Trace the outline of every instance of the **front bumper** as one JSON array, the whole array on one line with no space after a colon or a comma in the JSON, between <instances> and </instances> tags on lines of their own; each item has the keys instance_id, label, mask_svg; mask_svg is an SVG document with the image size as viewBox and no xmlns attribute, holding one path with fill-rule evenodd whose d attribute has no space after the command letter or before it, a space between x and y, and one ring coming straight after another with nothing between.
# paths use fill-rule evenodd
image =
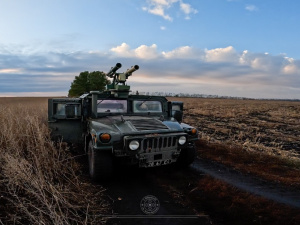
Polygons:
<instances>
[{"instance_id":1,"label":"front bumper","mask_svg":"<svg viewBox=\"0 0 300 225\"><path fill-rule=\"evenodd\" d=\"M138 161L139 167L152 167L170 164L176 162L178 157L179 157L181 149L177 150L169 151L165 151L158 153L149 153L137 154L136 156Z\"/></svg>"},{"instance_id":2,"label":"front bumper","mask_svg":"<svg viewBox=\"0 0 300 225\"><path fill-rule=\"evenodd\" d=\"M181 145L177 142L182 135L188 138L186 133L171 133L167 134L152 134L140 136L124 136L124 145L125 151L130 158L135 158L135 162L141 167L151 167L165 165L176 162L180 154L182 148L184 148L188 143ZM134 140L139 142L139 149L132 151L129 147L129 143Z\"/></svg>"}]
</instances>

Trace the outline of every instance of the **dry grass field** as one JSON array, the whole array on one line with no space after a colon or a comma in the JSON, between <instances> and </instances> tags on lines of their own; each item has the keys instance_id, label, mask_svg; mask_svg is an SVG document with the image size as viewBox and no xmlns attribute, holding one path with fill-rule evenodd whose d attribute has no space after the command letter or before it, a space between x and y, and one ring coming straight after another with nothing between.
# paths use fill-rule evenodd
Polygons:
<instances>
[{"instance_id":1,"label":"dry grass field","mask_svg":"<svg viewBox=\"0 0 300 225\"><path fill-rule=\"evenodd\" d=\"M299 178L300 174L300 102L280 101L244 100L222 99L186 98L176 99L176 101L183 101L185 110L184 115L184 122L191 124L199 129L199 135L200 141L197 143L199 156L215 160L224 164L228 164L244 172L261 176L266 179L285 183L300 186Z\"/></svg>"},{"instance_id":2,"label":"dry grass field","mask_svg":"<svg viewBox=\"0 0 300 225\"><path fill-rule=\"evenodd\" d=\"M242 100L220 99L191 99L186 98L182 99L185 104L185 121L196 125L200 131L200 138L205 140L210 143L224 143L228 145L242 145L244 150L251 151L264 152L271 155L279 155L285 157L294 157L299 158L300 154L300 102L274 101Z\"/></svg>"},{"instance_id":3,"label":"dry grass field","mask_svg":"<svg viewBox=\"0 0 300 225\"><path fill-rule=\"evenodd\" d=\"M102 187L95 187L90 184L79 179L79 164L75 161L65 145L53 143L50 139L50 133L47 126L47 98L0 98L0 213L0 224L75 224L100 223L98 215L105 212L106 208L105 202L102 198Z\"/></svg>"},{"instance_id":4,"label":"dry grass field","mask_svg":"<svg viewBox=\"0 0 300 225\"><path fill-rule=\"evenodd\" d=\"M35 224L79 224L102 223L96 215L105 214L108 206L103 195L103 188L82 179L80 166L69 151L67 146L61 143L53 143L50 139L50 132L47 126L47 98L0 98L0 224L22 224L26 223ZM191 124L199 129L199 139L197 146L199 156L217 161L234 167L244 172L253 174L274 181L280 182L300 188L300 139L300 102L242 100L187 98L170 98L170 100L183 101L185 105L184 122ZM216 181L207 182L198 187L212 189L209 185L216 184Z\"/></svg>"},{"instance_id":5,"label":"dry grass field","mask_svg":"<svg viewBox=\"0 0 300 225\"><path fill-rule=\"evenodd\" d=\"M170 100L183 101L185 110L184 115L184 122L192 125L198 128L200 141L196 142L198 157L209 159L226 165L240 172L267 180L275 187L283 185L288 189L299 190L300 186L300 148L300 102L272 101L246 100L220 99L182 98L169 98ZM190 177L182 176L182 182L178 182L178 190L185 190L189 185L192 189L187 191L188 199L200 210L204 208L209 211L211 215L221 219L226 224L300 224L299 209L276 203L240 190L226 183L205 175L202 179L195 178L195 184L193 185ZM168 174L165 179L172 179L173 174ZM178 177L173 179L178 180Z\"/></svg>"}]
</instances>

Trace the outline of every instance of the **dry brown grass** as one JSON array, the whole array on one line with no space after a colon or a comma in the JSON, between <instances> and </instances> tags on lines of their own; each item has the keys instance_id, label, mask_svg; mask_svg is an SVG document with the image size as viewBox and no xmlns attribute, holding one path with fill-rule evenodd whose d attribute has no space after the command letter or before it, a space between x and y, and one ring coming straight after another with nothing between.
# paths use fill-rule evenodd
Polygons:
<instances>
[{"instance_id":1,"label":"dry brown grass","mask_svg":"<svg viewBox=\"0 0 300 225\"><path fill-rule=\"evenodd\" d=\"M291 185L295 185L300 187L300 182L298 178L300 175L300 106L300 102L274 101L246 100L218 99L184 98L176 98L170 100L183 101L185 107L184 118L184 122L191 124L199 129L199 134L198 151L200 157L208 158L234 167L244 172L254 174L269 180L282 182Z\"/></svg>"},{"instance_id":2,"label":"dry brown grass","mask_svg":"<svg viewBox=\"0 0 300 225\"><path fill-rule=\"evenodd\" d=\"M68 151L67 146L62 143L54 144L50 138L50 133L47 126L47 98L0 98L0 190L1 194L0 203L0 222L20 224L28 223L33 224L74 224L101 223L101 218L96 216L105 212L107 205L102 197L103 187L95 187L83 181L79 177L79 166Z\"/></svg>"},{"instance_id":3,"label":"dry brown grass","mask_svg":"<svg viewBox=\"0 0 300 225\"><path fill-rule=\"evenodd\" d=\"M216 99L187 99L182 99L185 103L185 121L193 124L199 128L201 137L211 143L226 143L230 145L242 145L244 150L262 152L272 155L280 155L284 157L294 157L299 158L300 146L300 142L299 138L300 134L300 102L272 101L246 100Z\"/></svg>"}]
</instances>

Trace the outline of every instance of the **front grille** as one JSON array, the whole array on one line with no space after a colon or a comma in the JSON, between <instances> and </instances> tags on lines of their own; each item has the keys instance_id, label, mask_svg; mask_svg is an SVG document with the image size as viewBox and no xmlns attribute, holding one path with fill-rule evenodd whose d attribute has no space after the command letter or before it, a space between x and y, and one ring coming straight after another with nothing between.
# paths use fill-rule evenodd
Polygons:
<instances>
[{"instance_id":1,"label":"front grille","mask_svg":"<svg viewBox=\"0 0 300 225\"><path fill-rule=\"evenodd\" d=\"M142 139L140 144L141 152L145 153L152 152L158 152L162 150L176 149L178 145L178 138L175 136L171 136L167 137L160 137L146 138Z\"/></svg>"},{"instance_id":2,"label":"front grille","mask_svg":"<svg viewBox=\"0 0 300 225\"><path fill-rule=\"evenodd\" d=\"M130 120L130 121L135 128L139 131L157 130L164 129L168 129L168 127L160 121L155 119L139 119L137 120Z\"/></svg>"}]
</instances>

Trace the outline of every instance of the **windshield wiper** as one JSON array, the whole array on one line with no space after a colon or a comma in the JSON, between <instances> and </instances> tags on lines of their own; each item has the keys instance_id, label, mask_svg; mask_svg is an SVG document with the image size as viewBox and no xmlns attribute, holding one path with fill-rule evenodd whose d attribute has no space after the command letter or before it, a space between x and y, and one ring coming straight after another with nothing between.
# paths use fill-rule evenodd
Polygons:
<instances>
[{"instance_id":1,"label":"windshield wiper","mask_svg":"<svg viewBox=\"0 0 300 225\"><path fill-rule=\"evenodd\" d=\"M96 104L98 105L103 102L103 101L108 99L108 97L109 99L111 95L108 95L107 97L103 99L99 102Z\"/></svg>"},{"instance_id":2,"label":"windshield wiper","mask_svg":"<svg viewBox=\"0 0 300 225\"><path fill-rule=\"evenodd\" d=\"M138 105L141 106L148 100L152 98L152 96L150 96L140 104Z\"/></svg>"},{"instance_id":3,"label":"windshield wiper","mask_svg":"<svg viewBox=\"0 0 300 225\"><path fill-rule=\"evenodd\" d=\"M121 116L121 120L124 124L126 121L123 116L122 114Z\"/></svg>"}]
</instances>

